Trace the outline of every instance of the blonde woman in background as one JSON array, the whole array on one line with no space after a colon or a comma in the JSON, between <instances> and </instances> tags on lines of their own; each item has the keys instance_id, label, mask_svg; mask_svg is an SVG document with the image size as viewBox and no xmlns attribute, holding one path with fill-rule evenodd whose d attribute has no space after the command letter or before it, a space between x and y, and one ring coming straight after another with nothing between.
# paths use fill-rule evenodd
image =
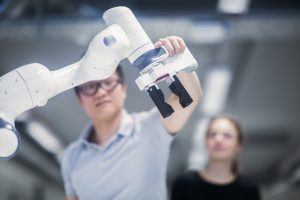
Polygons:
<instances>
[{"instance_id":1,"label":"blonde woman in background","mask_svg":"<svg viewBox=\"0 0 300 200\"><path fill-rule=\"evenodd\" d=\"M225 114L224 116L217 116L212 118L209 122L204 143L208 153L208 162L203 171L189 171L176 180L172 192L172 200L220 200L260 200L259 190L257 185L244 177L239 172L237 158L242 148L244 140L242 129L239 122L234 118Z\"/></svg>"}]
</instances>

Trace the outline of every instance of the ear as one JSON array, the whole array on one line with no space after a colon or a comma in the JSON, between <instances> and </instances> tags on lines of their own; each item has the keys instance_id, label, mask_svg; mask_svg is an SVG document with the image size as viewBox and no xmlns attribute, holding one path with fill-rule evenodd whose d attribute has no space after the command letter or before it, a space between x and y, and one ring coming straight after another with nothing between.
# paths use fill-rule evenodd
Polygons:
<instances>
[{"instance_id":1,"label":"ear","mask_svg":"<svg viewBox=\"0 0 300 200\"><path fill-rule=\"evenodd\" d=\"M125 100L127 97L127 92L128 88L127 84L123 84L122 86L124 97Z\"/></svg>"},{"instance_id":2,"label":"ear","mask_svg":"<svg viewBox=\"0 0 300 200\"><path fill-rule=\"evenodd\" d=\"M81 96L79 93L77 96L76 94L77 100L79 103L80 107L83 107L82 103L83 105L82 101Z\"/></svg>"}]
</instances>

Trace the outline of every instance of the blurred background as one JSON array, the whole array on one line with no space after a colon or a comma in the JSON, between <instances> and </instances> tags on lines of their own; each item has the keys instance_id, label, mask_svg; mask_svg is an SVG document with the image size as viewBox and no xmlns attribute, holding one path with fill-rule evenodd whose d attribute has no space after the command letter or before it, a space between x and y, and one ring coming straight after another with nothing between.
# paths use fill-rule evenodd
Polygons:
<instances>
[{"instance_id":1,"label":"blurred background","mask_svg":"<svg viewBox=\"0 0 300 200\"><path fill-rule=\"evenodd\" d=\"M77 61L94 35L106 27L102 19L103 12L111 7L123 5L130 7L153 42L164 36L175 35L182 36L199 65L198 71L204 91L204 99L185 128L173 142L168 169L168 186L171 187L175 178L187 169L204 167L206 157L203 147L203 133L207 119L212 115L225 112L235 115L242 123L245 130L247 142L240 157L242 172L260 184L264 200L298 200L300 196L300 92L300 1L292 0L149 0L106 1L84 0L0 0L0 76L22 65L35 62L43 64L51 70L55 70ZM78 137L83 126L87 123L88 119L80 108L73 91L70 90L50 99L45 107L37 107L19 116L15 124L23 137L19 154L12 159L0 162L0 200L60 200L65 199L62 179L60 173L59 159L65 147ZM126 60L121 62L130 89L125 108L132 112L150 109L153 105L147 94L139 91L134 82L139 73Z\"/></svg>"}]
</instances>

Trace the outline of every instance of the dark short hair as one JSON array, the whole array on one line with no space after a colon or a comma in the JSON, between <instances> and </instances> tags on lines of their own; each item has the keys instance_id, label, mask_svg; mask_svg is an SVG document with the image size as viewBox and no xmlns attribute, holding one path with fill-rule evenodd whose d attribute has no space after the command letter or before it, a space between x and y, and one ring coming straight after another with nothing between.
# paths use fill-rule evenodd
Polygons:
<instances>
[{"instance_id":1,"label":"dark short hair","mask_svg":"<svg viewBox=\"0 0 300 200\"><path fill-rule=\"evenodd\" d=\"M120 65L119 64L115 72L118 76L121 82L121 84L124 84L125 76L124 78L124 73ZM79 91L79 86L77 86L75 87L74 88L75 93L78 97L79 96L80 90Z\"/></svg>"}]
</instances>

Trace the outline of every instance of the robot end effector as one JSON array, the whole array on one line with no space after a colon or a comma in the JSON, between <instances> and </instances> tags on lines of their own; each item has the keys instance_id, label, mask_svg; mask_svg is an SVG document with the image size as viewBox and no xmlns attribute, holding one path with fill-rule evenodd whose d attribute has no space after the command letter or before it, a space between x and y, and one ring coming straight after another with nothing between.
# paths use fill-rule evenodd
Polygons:
<instances>
[{"instance_id":1,"label":"robot end effector","mask_svg":"<svg viewBox=\"0 0 300 200\"><path fill-rule=\"evenodd\" d=\"M14 126L14 120L19 114L36 106L41 106L45 105L48 99L64 91L91 80L99 80L107 78L114 72L120 60L128 58L132 65L138 68L140 75L136 80L139 89L147 91L163 117L168 117L174 112L172 107L165 102L163 92L158 88L157 83L161 81L166 80L172 92L176 94L179 98L180 103L184 108L193 101L179 80L175 75L181 70L192 71L197 67L197 63L187 48L183 54L173 59L168 58L168 54L165 48L155 48L153 44L131 11L125 7L116 7L105 12L103 17L108 28L96 35L91 42L85 55L82 59L75 63L55 71L49 71L45 66L36 63L23 66L6 74L0 78L0 159L6 159L11 157L18 151L19 136L17 131Z\"/></svg>"},{"instance_id":2,"label":"robot end effector","mask_svg":"<svg viewBox=\"0 0 300 200\"><path fill-rule=\"evenodd\" d=\"M105 12L103 16L106 25L119 24L129 38L130 44L128 59L132 65L140 71L140 75L135 81L140 90L146 90L163 117L165 118L171 115L174 111L172 107L165 101L163 92L157 85L157 83L165 80L168 84L171 91L179 97L179 101L182 107L184 108L191 104L193 100L185 89L176 75L179 72L184 70L188 72L194 71L199 66L187 47L182 55L177 55L176 57L170 58L167 50L163 47L155 48L148 36L131 11L131 10L125 7L115 7Z\"/></svg>"}]
</instances>

